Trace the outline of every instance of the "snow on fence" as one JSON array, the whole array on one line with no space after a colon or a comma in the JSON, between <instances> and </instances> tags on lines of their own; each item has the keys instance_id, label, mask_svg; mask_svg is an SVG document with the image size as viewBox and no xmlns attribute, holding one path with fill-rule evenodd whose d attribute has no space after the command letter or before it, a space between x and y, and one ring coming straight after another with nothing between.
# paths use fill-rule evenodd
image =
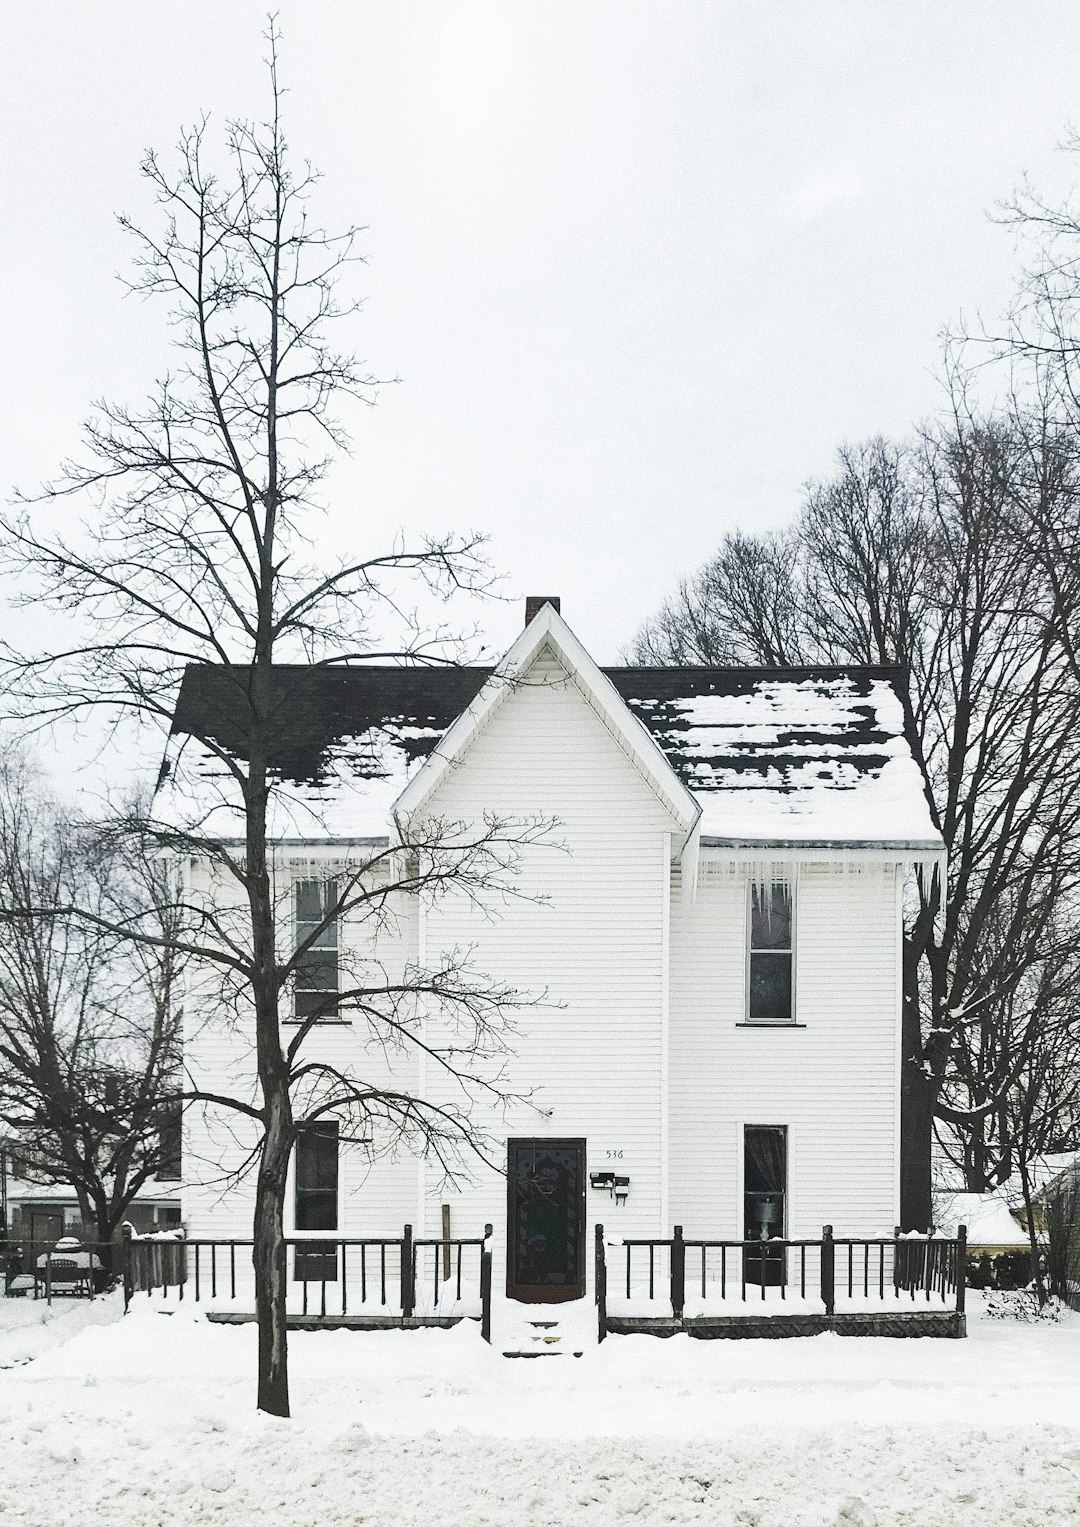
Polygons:
<instances>
[{"instance_id":1,"label":"snow on fence","mask_svg":"<svg viewBox=\"0 0 1080 1527\"><path fill-rule=\"evenodd\" d=\"M912 1234L878 1238L836 1237L826 1225L820 1239L721 1240L687 1238L677 1225L671 1238L605 1240L602 1226L596 1226L595 1284L600 1340L612 1329L663 1332L688 1328L686 1322L715 1326L717 1335L730 1319L788 1317L792 1334L805 1334L814 1320L824 1329L839 1317L921 1317L925 1329L931 1329L926 1317L953 1316L952 1324L941 1323L942 1334L962 1334L966 1278L966 1229L961 1226L955 1239Z\"/></svg>"},{"instance_id":2,"label":"snow on fence","mask_svg":"<svg viewBox=\"0 0 1080 1527\"><path fill-rule=\"evenodd\" d=\"M400 1238L285 1238L289 1262L288 1315L301 1320L353 1325L448 1324L464 1318L480 1318L484 1338L490 1340L492 1226L486 1225L484 1237L435 1239L415 1238L408 1224ZM125 1306L140 1292L207 1303L222 1317L255 1312L255 1294L251 1239L210 1240L161 1235L144 1237L125 1236L123 1251Z\"/></svg>"}]
</instances>

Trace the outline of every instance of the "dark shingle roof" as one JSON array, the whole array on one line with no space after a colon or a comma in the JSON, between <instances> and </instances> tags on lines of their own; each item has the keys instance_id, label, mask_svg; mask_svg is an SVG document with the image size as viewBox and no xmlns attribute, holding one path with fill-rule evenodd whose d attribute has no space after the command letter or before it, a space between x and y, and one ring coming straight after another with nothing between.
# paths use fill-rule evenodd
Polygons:
<instances>
[{"instance_id":1,"label":"dark shingle roof","mask_svg":"<svg viewBox=\"0 0 1080 1527\"><path fill-rule=\"evenodd\" d=\"M362 746L363 737L390 733L411 762L426 756L456 717L466 708L492 672L490 668L373 666L319 667L280 664L275 668L272 713L274 743L272 765L281 777L301 784L321 780L332 747L346 737ZM246 758L250 723L246 670L194 664L185 670L172 726L173 735L189 734L208 738L237 757ZM356 760L355 772L364 775L363 758Z\"/></svg>"},{"instance_id":2,"label":"dark shingle roof","mask_svg":"<svg viewBox=\"0 0 1080 1527\"><path fill-rule=\"evenodd\" d=\"M903 704L907 676L902 669L879 667L733 668L626 668L606 670L622 697L658 743L681 778L697 792L728 788L737 776L768 776L773 789L793 789L796 773L803 782L816 776L838 786L840 770L864 774L879 772L888 761L897 732L897 717L882 718L879 701L882 684Z\"/></svg>"},{"instance_id":3,"label":"dark shingle roof","mask_svg":"<svg viewBox=\"0 0 1080 1527\"><path fill-rule=\"evenodd\" d=\"M883 728L873 698L874 685L884 683L899 697L903 696L904 671L894 668L669 668L613 667L602 670L659 745L684 781L697 791L721 788L730 774L773 776L774 789L797 767L802 779L817 765L823 779L836 777L838 763L863 774L884 768L896 728ZM370 769L365 768L363 738L389 735L411 763L424 757L493 673L489 667L314 667L281 665L275 670L273 767L283 778L299 783L320 781L334 745L349 738L354 774L379 773L378 749L372 751ZM172 733L207 736L236 756L246 756L249 711L245 671L201 664L186 669L176 708ZM829 700L843 693L842 712L825 717ZM729 700L710 723L708 700Z\"/></svg>"}]
</instances>

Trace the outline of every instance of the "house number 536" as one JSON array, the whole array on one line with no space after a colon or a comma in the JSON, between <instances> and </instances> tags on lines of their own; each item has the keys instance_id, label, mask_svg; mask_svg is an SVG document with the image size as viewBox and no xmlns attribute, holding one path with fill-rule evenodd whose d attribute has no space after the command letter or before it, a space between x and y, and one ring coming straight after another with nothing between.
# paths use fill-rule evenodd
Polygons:
<instances>
[{"instance_id":1,"label":"house number 536","mask_svg":"<svg viewBox=\"0 0 1080 1527\"><path fill-rule=\"evenodd\" d=\"M624 1154L623 1149L610 1149L606 1151L606 1159L622 1159Z\"/></svg>"}]
</instances>

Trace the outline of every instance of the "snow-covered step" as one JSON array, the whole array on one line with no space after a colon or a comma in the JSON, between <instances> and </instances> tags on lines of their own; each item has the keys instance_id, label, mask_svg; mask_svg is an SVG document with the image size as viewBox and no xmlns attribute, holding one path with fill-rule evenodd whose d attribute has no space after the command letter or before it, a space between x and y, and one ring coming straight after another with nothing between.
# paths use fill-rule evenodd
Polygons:
<instances>
[{"instance_id":1,"label":"snow-covered step","mask_svg":"<svg viewBox=\"0 0 1080 1527\"><path fill-rule=\"evenodd\" d=\"M514 1358L529 1358L554 1357L565 1355L570 1349L562 1345L563 1337L558 1320L528 1320L523 1341L512 1344L503 1350L503 1356ZM571 1354L577 1358L583 1354L579 1349Z\"/></svg>"}]
</instances>

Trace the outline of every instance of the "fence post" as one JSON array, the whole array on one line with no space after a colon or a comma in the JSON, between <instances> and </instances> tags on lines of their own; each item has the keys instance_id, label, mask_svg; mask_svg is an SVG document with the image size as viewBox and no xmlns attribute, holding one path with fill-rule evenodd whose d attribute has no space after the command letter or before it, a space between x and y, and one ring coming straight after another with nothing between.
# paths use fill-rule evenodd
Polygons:
<instances>
[{"instance_id":1,"label":"fence post","mask_svg":"<svg viewBox=\"0 0 1080 1527\"><path fill-rule=\"evenodd\" d=\"M683 1229L681 1225L675 1225L671 1244L670 1261L671 1299L673 1318L682 1321L685 1301L685 1247L683 1239Z\"/></svg>"},{"instance_id":2,"label":"fence post","mask_svg":"<svg viewBox=\"0 0 1080 1527\"><path fill-rule=\"evenodd\" d=\"M400 1290L401 1294L402 1318L412 1318L414 1306L414 1292L413 1233L411 1224L405 1224L401 1248Z\"/></svg>"},{"instance_id":3,"label":"fence post","mask_svg":"<svg viewBox=\"0 0 1080 1527\"><path fill-rule=\"evenodd\" d=\"M46 1284L46 1292L47 1306L51 1307L52 1297L51 1265L52 1257L52 1252L50 1249L46 1254L46 1276L45 1280Z\"/></svg>"},{"instance_id":4,"label":"fence post","mask_svg":"<svg viewBox=\"0 0 1080 1527\"><path fill-rule=\"evenodd\" d=\"M451 1219L450 1205L444 1202L441 1207L442 1249L442 1277L444 1282L449 1281L451 1274L451 1247L450 1243Z\"/></svg>"},{"instance_id":5,"label":"fence post","mask_svg":"<svg viewBox=\"0 0 1080 1527\"><path fill-rule=\"evenodd\" d=\"M966 1264L967 1230L966 1225L961 1224L957 1230L956 1253L956 1310L960 1313L965 1312L966 1296Z\"/></svg>"},{"instance_id":6,"label":"fence post","mask_svg":"<svg viewBox=\"0 0 1080 1527\"><path fill-rule=\"evenodd\" d=\"M829 1223L823 1226L820 1257L820 1290L826 1317L832 1317L835 1312L835 1248L833 1240L833 1228Z\"/></svg>"},{"instance_id":7,"label":"fence post","mask_svg":"<svg viewBox=\"0 0 1080 1527\"><path fill-rule=\"evenodd\" d=\"M598 1223L595 1228L595 1298L597 1305L598 1331L598 1342L602 1342L607 1336L607 1272L603 1225Z\"/></svg>"},{"instance_id":8,"label":"fence post","mask_svg":"<svg viewBox=\"0 0 1080 1527\"><path fill-rule=\"evenodd\" d=\"M901 1284L900 1269L900 1240L901 1228L898 1224L894 1229L894 1255L893 1278L894 1290L898 1296Z\"/></svg>"},{"instance_id":9,"label":"fence post","mask_svg":"<svg viewBox=\"0 0 1080 1527\"><path fill-rule=\"evenodd\" d=\"M129 1307L134 1290L131 1263L132 1226L125 1222L121 1227L121 1249L124 1302L125 1314Z\"/></svg>"},{"instance_id":10,"label":"fence post","mask_svg":"<svg viewBox=\"0 0 1080 1527\"><path fill-rule=\"evenodd\" d=\"M482 1309L481 1322L481 1338L490 1344L491 1340L492 1253L490 1246L490 1239L493 1233L492 1224L484 1224L484 1244L481 1250L480 1269L480 1288Z\"/></svg>"}]
</instances>

